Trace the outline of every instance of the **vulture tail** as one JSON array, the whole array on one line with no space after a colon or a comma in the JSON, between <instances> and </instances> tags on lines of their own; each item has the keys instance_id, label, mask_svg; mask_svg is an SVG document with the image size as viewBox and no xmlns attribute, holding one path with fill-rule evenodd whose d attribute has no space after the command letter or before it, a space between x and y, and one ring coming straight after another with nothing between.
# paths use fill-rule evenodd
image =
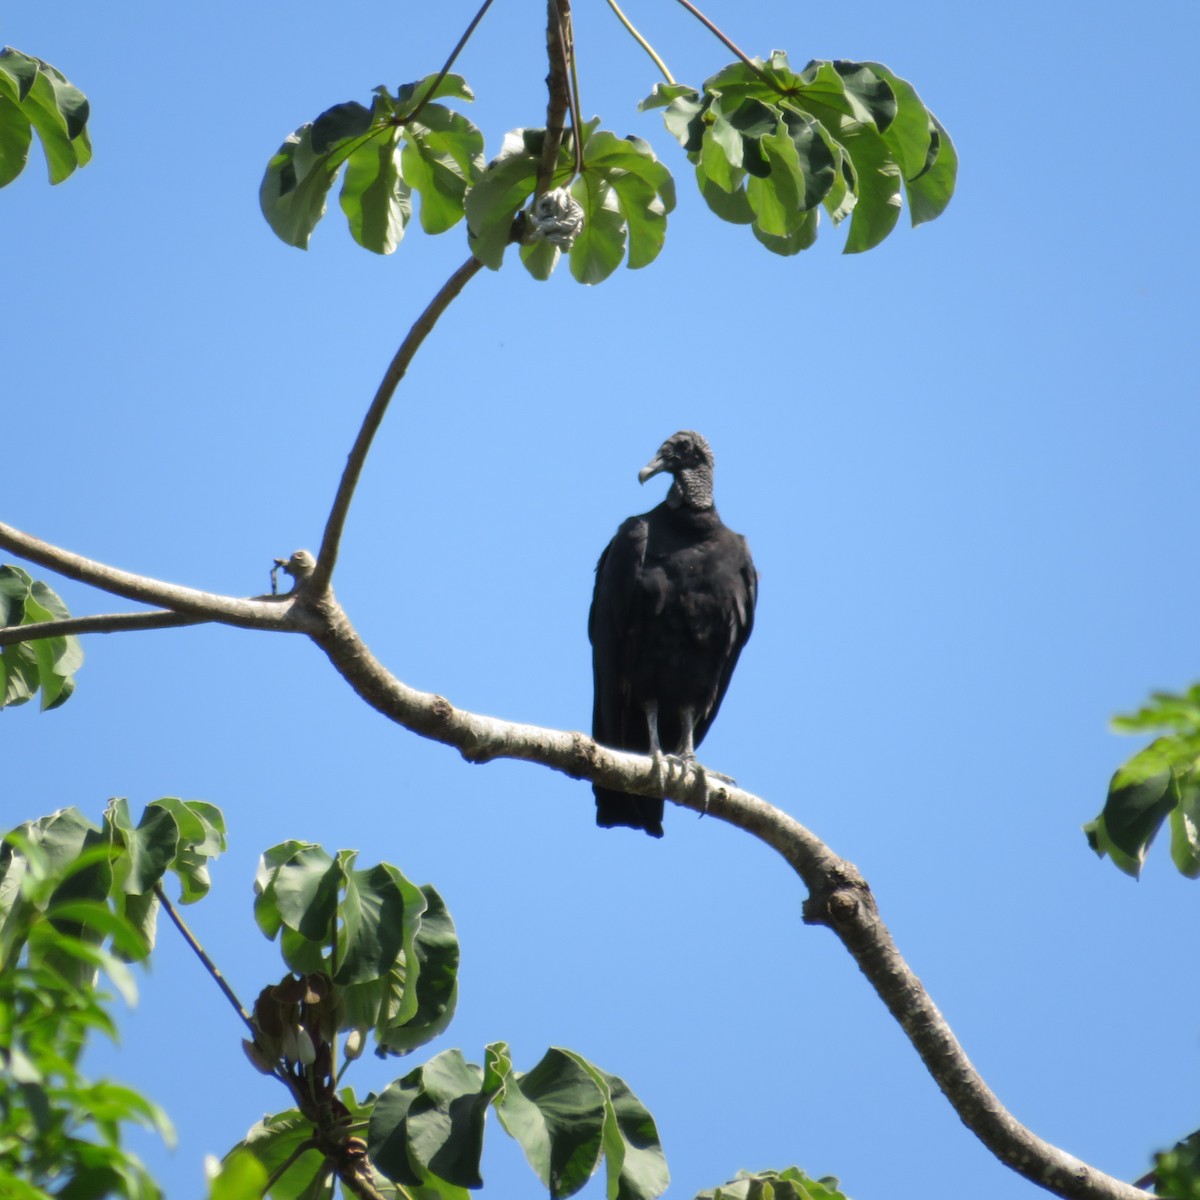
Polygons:
<instances>
[{"instance_id":1,"label":"vulture tail","mask_svg":"<svg viewBox=\"0 0 1200 1200\"><path fill-rule=\"evenodd\" d=\"M597 825L603 827L629 827L643 830L652 837L663 837L662 821L664 810L664 800L618 792L594 786L597 810Z\"/></svg>"}]
</instances>

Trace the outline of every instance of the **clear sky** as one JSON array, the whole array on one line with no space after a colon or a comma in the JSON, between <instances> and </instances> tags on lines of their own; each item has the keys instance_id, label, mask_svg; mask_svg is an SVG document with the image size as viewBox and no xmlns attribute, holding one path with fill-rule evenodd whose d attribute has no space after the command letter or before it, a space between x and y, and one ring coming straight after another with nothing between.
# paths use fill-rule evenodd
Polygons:
<instances>
[{"instance_id":1,"label":"clear sky","mask_svg":"<svg viewBox=\"0 0 1200 1200\"><path fill-rule=\"evenodd\" d=\"M677 176L681 199L658 263L587 290L566 274L537 285L514 262L476 279L427 344L388 415L351 514L336 590L374 652L405 681L473 710L566 729L587 728L592 703L586 621L595 559L622 518L661 499L661 478L639 489L636 471L676 428L699 428L715 447L721 515L749 539L762 577L757 627L702 758L800 819L864 871L900 946L1002 1101L1042 1136L1119 1177L1140 1176L1152 1151L1200 1126L1195 914L1200 895L1157 846L1140 884L1092 856L1079 829L1101 806L1110 773L1138 744L1107 732L1110 715L1200 678L1197 641L1195 295L1194 87L1177 54L1200 34L1194 1L814 6L710 0L710 14L750 53L879 60L913 83L954 136L963 166L946 216L854 258L827 224L812 251L784 261L706 213L679 148L636 103L656 82L653 66L598 0L575 0L584 108L617 133L647 136ZM365 1092L450 1045L479 1062L486 1041L509 1039L519 1069L564 1044L624 1078L657 1117L679 1198L753 1167L837 1174L855 1200L1031 1195L966 1132L835 938L801 924L802 887L768 851L735 830L671 809L664 841L595 829L588 786L524 764L473 766L369 712L304 641L212 627L91 639L75 698L60 712L4 715L4 826L71 804L98 819L108 796L203 798L224 808L232 842L191 921L244 999L283 973L277 952L253 927L251 881L261 850L290 836L360 850L442 890L464 950L458 1017L444 1038L405 1062L363 1062L350 1079ZM305 254L277 241L256 208L262 169L287 132L330 105L437 71L475 3L346 10L318 3L8 5L0 39L57 65L92 98L95 162L53 190L38 159L0 198L4 250L2 519L61 545L134 571L235 595L265 591L271 559L316 544L346 451L383 368L415 315L465 254L464 233L410 237L386 260L354 246L335 206ZM176 1152L136 1140L174 1200L200 1195L202 1156L222 1152L285 1097L243 1061L240 1024L167 928L118 1052L96 1052L90 1066L144 1088L180 1126ZM498 0L461 62L491 154L507 129L544 121L543 4ZM730 56L676 4L628 2L628 10L682 80L697 84ZM483 1170L491 1195L537 1194L517 1148L492 1120ZM76 613L122 606L52 578Z\"/></svg>"}]
</instances>

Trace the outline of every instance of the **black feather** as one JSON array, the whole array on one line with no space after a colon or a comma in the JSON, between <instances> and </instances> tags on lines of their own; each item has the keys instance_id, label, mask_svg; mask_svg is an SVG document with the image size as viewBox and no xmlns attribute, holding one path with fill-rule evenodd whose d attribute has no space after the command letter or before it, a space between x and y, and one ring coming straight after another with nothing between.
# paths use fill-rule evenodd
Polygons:
<instances>
[{"instance_id":1,"label":"black feather","mask_svg":"<svg viewBox=\"0 0 1200 1200\"><path fill-rule=\"evenodd\" d=\"M740 654L752 630L758 578L744 539L724 526L712 502L713 457L706 441L693 431L681 431L668 440L640 475L641 480L665 470L675 477L667 499L648 513L626 519L599 559L589 625L594 671L593 737L610 748L649 754L651 749L647 707L657 704L659 742L665 754L686 752L686 709L693 712L693 746L699 746L716 716ZM595 785L598 825L639 827L654 837L662 836L663 800L618 792Z\"/></svg>"}]
</instances>

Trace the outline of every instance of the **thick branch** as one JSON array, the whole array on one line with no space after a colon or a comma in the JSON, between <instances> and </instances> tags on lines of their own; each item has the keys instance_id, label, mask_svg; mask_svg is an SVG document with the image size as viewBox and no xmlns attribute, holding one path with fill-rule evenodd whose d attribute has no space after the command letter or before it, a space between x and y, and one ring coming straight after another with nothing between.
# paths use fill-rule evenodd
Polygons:
<instances>
[{"instance_id":1,"label":"thick branch","mask_svg":"<svg viewBox=\"0 0 1200 1200\"><path fill-rule=\"evenodd\" d=\"M337 558L340 542L353 496L374 437L383 419L393 395L418 349L446 309L484 264L473 256L454 272L410 329L385 372L351 450L329 514L315 568L307 581L308 594L318 597L328 590Z\"/></svg>"},{"instance_id":2,"label":"thick branch","mask_svg":"<svg viewBox=\"0 0 1200 1200\"><path fill-rule=\"evenodd\" d=\"M536 193L539 197L552 188L564 131L564 119L570 105L569 79L567 65L570 60L571 20L570 0L547 0L548 17L546 38L547 42L548 73L546 79L548 98L545 138L537 175Z\"/></svg>"},{"instance_id":3,"label":"thick branch","mask_svg":"<svg viewBox=\"0 0 1200 1200\"><path fill-rule=\"evenodd\" d=\"M641 795L664 795L675 803L711 815L753 835L780 854L809 887L804 920L827 926L838 936L899 1023L960 1118L1000 1160L1031 1181L1060 1196L1081 1200L1148 1200L1150 1194L1101 1172L1036 1136L1013 1117L984 1083L916 975L908 968L881 919L868 885L853 865L834 854L819 838L784 812L738 787L705 780L701 772L679 767L670 770L665 788L657 782L650 758L606 749L584 734L518 724L457 709L445 698L410 688L381 667L330 596L312 615L325 628L313 637L357 694L379 712L413 732L454 747L472 763L505 757L539 763L575 777Z\"/></svg>"},{"instance_id":4,"label":"thick branch","mask_svg":"<svg viewBox=\"0 0 1200 1200\"><path fill-rule=\"evenodd\" d=\"M61 575L137 602L158 604L179 614L189 614L201 619L253 628L289 628L291 597L237 598L181 586L124 571L81 556L33 537L0 522L0 546Z\"/></svg>"},{"instance_id":5,"label":"thick branch","mask_svg":"<svg viewBox=\"0 0 1200 1200\"><path fill-rule=\"evenodd\" d=\"M137 613L101 614L73 617L18 626L0 627L0 646L46 638L78 634L124 632L176 627L204 623L209 619L195 614L183 614L161 609Z\"/></svg>"}]
</instances>

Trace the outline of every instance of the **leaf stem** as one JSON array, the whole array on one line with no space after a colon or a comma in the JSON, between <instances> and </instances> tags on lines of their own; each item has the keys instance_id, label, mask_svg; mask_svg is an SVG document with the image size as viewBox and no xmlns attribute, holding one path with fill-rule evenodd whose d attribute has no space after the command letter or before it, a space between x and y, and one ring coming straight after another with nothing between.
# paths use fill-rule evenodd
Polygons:
<instances>
[{"instance_id":1,"label":"leaf stem","mask_svg":"<svg viewBox=\"0 0 1200 1200\"><path fill-rule=\"evenodd\" d=\"M185 940L195 953L235 1010L250 1030L252 1035L256 1032L249 1013L240 1002L219 969L208 955L174 908L159 881L154 884L153 892Z\"/></svg>"},{"instance_id":2,"label":"leaf stem","mask_svg":"<svg viewBox=\"0 0 1200 1200\"><path fill-rule=\"evenodd\" d=\"M667 83L672 85L677 82L662 59L647 40L636 28L618 5L615 0L606 0L609 6L627 31L651 58Z\"/></svg>"},{"instance_id":3,"label":"leaf stem","mask_svg":"<svg viewBox=\"0 0 1200 1200\"><path fill-rule=\"evenodd\" d=\"M678 0L678 2L704 25L738 58L753 71L761 79L765 82L770 82L759 66L736 45L723 31L688 0Z\"/></svg>"},{"instance_id":4,"label":"leaf stem","mask_svg":"<svg viewBox=\"0 0 1200 1200\"><path fill-rule=\"evenodd\" d=\"M433 96L481 21L493 0L485 0L454 48L431 86L411 113L404 118L404 124L414 121Z\"/></svg>"}]
</instances>

